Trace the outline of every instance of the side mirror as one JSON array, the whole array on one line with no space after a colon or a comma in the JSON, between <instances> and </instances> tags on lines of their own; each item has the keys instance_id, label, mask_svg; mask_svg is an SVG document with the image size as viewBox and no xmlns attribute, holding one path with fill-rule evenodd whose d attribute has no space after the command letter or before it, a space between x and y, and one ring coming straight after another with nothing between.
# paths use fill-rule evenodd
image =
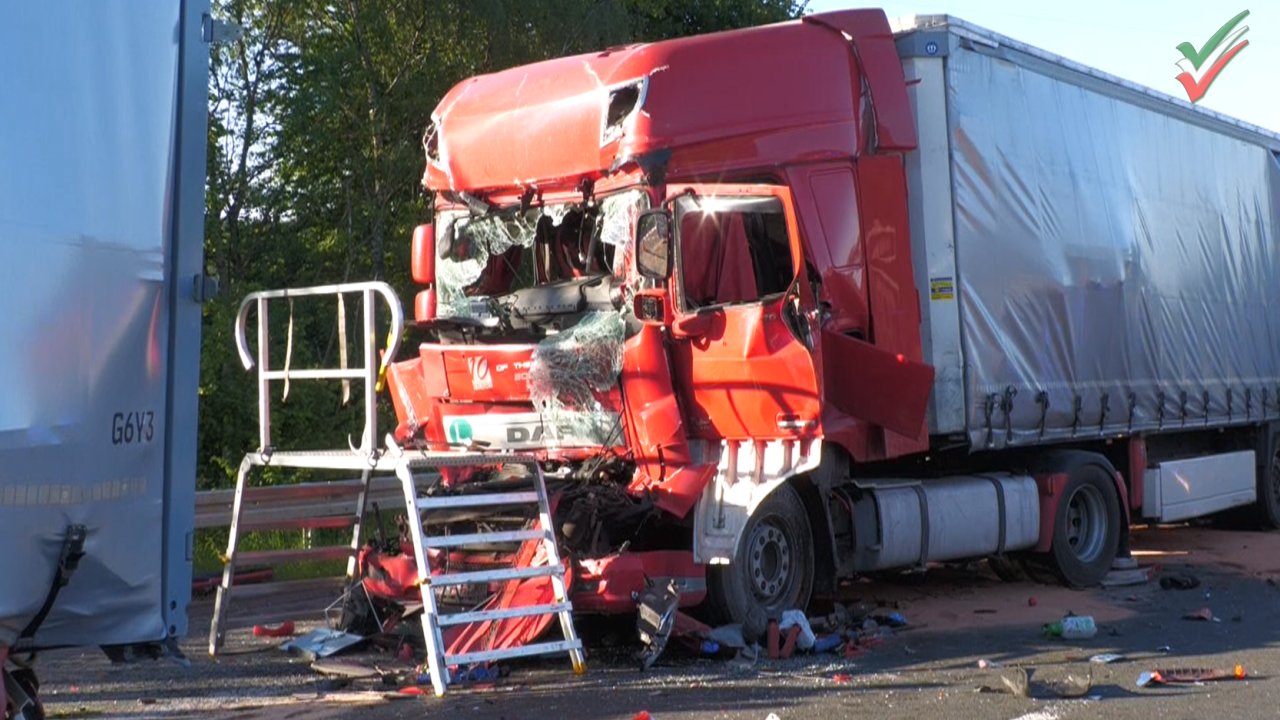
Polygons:
<instances>
[{"instance_id":1,"label":"side mirror","mask_svg":"<svg viewBox=\"0 0 1280 720\"><path fill-rule=\"evenodd\" d=\"M412 277L416 283L423 285L433 285L435 280L435 237L433 224L424 224L416 227L413 233L412 244L411 271Z\"/></svg>"},{"instance_id":2,"label":"side mirror","mask_svg":"<svg viewBox=\"0 0 1280 720\"><path fill-rule=\"evenodd\" d=\"M672 265L671 234L671 215L663 209L651 209L643 212L637 222L637 249L636 256L637 268L643 277L655 280L663 280L670 276Z\"/></svg>"}]
</instances>

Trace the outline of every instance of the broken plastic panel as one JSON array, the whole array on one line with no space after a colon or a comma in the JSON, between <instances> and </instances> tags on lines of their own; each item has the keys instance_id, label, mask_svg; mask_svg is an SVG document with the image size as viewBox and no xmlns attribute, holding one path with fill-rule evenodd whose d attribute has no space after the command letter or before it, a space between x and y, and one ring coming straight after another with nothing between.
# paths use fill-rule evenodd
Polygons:
<instances>
[{"instance_id":1,"label":"broken plastic panel","mask_svg":"<svg viewBox=\"0 0 1280 720\"><path fill-rule=\"evenodd\" d=\"M609 390L616 382L622 367L625 324L621 314L597 311L587 313L579 323L538 343L532 354L530 372L530 398L542 414L544 425L573 429L572 437L589 438L600 444L608 444L615 433L616 416L606 411L595 397L595 392Z\"/></svg>"}]
</instances>

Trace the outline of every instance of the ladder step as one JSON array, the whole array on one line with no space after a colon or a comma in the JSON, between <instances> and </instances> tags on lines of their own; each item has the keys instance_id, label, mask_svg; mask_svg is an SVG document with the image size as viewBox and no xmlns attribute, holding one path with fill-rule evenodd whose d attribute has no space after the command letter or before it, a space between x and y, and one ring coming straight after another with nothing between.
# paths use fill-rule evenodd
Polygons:
<instances>
[{"instance_id":1,"label":"ladder step","mask_svg":"<svg viewBox=\"0 0 1280 720\"><path fill-rule=\"evenodd\" d=\"M236 563L273 565L277 564L309 560L345 560L355 552L348 546L326 546L317 548L238 552L235 559Z\"/></svg>"},{"instance_id":2,"label":"ladder step","mask_svg":"<svg viewBox=\"0 0 1280 720\"><path fill-rule=\"evenodd\" d=\"M326 597L331 593L336 593L342 589L347 582L344 577L328 577L297 580L257 583L245 585L234 585L231 591L236 601L268 597L277 600L283 596L303 596L311 598Z\"/></svg>"},{"instance_id":3,"label":"ladder step","mask_svg":"<svg viewBox=\"0 0 1280 720\"><path fill-rule=\"evenodd\" d=\"M546 535L545 531L538 529L503 531L429 537L424 539L424 543L427 548L443 548L488 543L507 543L521 541L544 539Z\"/></svg>"},{"instance_id":4,"label":"ladder step","mask_svg":"<svg viewBox=\"0 0 1280 720\"><path fill-rule=\"evenodd\" d=\"M556 565L546 565L535 567L510 568L482 571L436 575L431 576L429 584L434 587L485 583L550 576L563 574L563 567Z\"/></svg>"},{"instance_id":5,"label":"ladder step","mask_svg":"<svg viewBox=\"0 0 1280 720\"><path fill-rule=\"evenodd\" d=\"M418 508L422 510L476 507L499 505L531 504L539 502L538 493L531 491L526 492L496 493L469 495L462 495L418 498L417 503Z\"/></svg>"},{"instance_id":6,"label":"ladder step","mask_svg":"<svg viewBox=\"0 0 1280 720\"><path fill-rule=\"evenodd\" d=\"M497 610L466 612L439 615L437 623L441 626L447 626L502 619L552 614L563 612L570 612L572 608L569 602L499 609Z\"/></svg>"},{"instance_id":7,"label":"ladder step","mask_svg":"<svg viewBox=\"0 0 1280 720\"><path fill-rule=\"evenodd\" d=\"M455 655L446 655L446 665L451 666L455 665L463 666L481 662L511 658L573 651L582 649L581 641L576 640L563 640L529 644L523 646L496 650L480 651Z\"/></svg>"},{"instance_id":8,"label":"ladder step","mask_svg":"<svg viewBox=\"0 0 1280 720\"><path fill-rule=\"evenodd\" d=\"M357 521L355 515L341 517L317 517L274 519L256 519L242 520L237 526L240 531L244 532L293 529L339 529L353 527Z\"/></svg>"}]
</instances>

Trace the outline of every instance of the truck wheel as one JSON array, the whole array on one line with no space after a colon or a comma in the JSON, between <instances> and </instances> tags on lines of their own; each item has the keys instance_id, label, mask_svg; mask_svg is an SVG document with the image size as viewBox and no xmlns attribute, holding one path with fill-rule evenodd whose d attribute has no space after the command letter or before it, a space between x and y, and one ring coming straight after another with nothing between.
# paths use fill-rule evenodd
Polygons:
<instances>
[{"instance_id":1,"label":"truck wheel","mask_svg":"<svg viewBox=\"0 0 1280 720\"><path fill-rule=\"evenodd\" d=\"M784 484L773 491L759 506L744 529L732 564L712 566L708 573L708 592L709 610L718 622L746 622L751 615L778 618L784 610L806 608L813 585L814 558L812 534L805 507L794 489Z\"/></svg>"},{"instance_id":2,"label":"truck wheel","mask_svg":"<svg viewBox=\"0 0 1280 720\"><path fill-rule=\"evenodd\" d=\"M1087 587L1097 585L1109 571L1117 553L1121 521L1119 502L1113 481L1102 469L1095 465L1081 465L1072 469L1057 510L1049 558L1057 575L1070 587Z\"/></svg>"},{"instance_id":3,"label":"truck wheel","mask_svg":"<svg viewBox=\"0 0 1280 720\"><path fill-rule=\"evenodd\" d=\"M1268 465L1259 475L1257 493L1256 516L1261 525L1267 529L1280 529L1280 448L1272 456Z\"/></svg>"}]
</instances>

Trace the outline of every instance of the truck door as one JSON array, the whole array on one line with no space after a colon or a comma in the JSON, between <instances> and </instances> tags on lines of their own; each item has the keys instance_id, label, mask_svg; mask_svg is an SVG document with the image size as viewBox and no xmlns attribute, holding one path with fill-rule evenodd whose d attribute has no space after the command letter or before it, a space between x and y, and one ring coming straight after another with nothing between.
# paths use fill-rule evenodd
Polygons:
<instances>
[{"instance_id":1,"label":"truck door","mask_svg":"<svg viewBox=\"0 0 1280 720\"><path fill-rule=\"evenodd\" d=\"M689 437L732 440L816 437L820 428L820 371L814 360L818 342L816 302L803 254L790 192L784 187L765 185L710 185L685 188L671 198L675 240L672 336L676 386L687 415Z\"/></svg>"}]
</instances>

